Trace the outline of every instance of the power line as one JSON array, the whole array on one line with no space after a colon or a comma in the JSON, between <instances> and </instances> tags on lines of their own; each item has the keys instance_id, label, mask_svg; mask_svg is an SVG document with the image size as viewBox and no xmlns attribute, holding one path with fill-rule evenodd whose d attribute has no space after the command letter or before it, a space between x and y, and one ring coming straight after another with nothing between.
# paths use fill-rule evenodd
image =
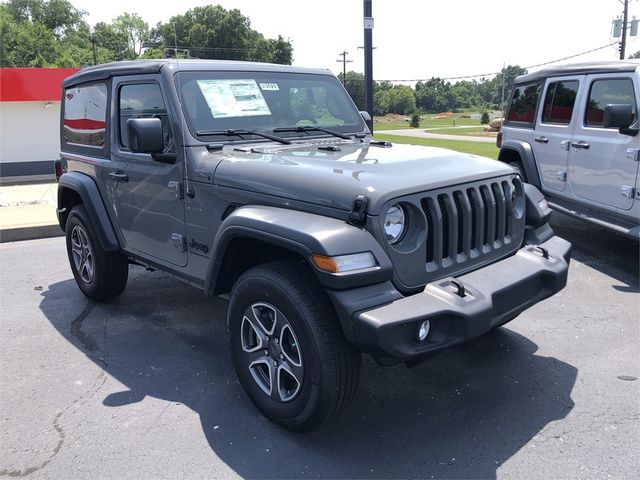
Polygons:
<instances>
[{"instance_id":1,"label":"power line","mask_svg":"<svg viewBox=\"0 0 640 480\"><path fill-rule=\"evenodd\" d=\"M542 63L523 67L527 69L539 67L574 58L607 48L619 42L613 42L608 44L589 50L565 57ZM459 80L471 78L484 77L497 75L503 72L491 72L479 74L450 77L438 77L444 80ZM389 79L379 80L377 81L400 82L410 82L427 81L431 79Z\"/></svg>"}]
</instances>

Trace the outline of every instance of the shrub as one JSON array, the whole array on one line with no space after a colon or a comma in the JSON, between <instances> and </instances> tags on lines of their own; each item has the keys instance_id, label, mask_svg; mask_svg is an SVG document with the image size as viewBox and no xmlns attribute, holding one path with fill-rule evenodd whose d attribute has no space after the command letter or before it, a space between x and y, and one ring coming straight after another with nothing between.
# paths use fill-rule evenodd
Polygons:
<instances>
[{"instance_id":1,"label":"shrub","mask_svg":"<svg viewBox=\"0 0 640 480\"><path fill-rule=\"evenodd\" d=\"M410 124L410 126L414 128L418 128L420 124L420 116L418 112L414 112L411 117Z\"/></svg>"},{"instance_id":2,"label":"shrub","mask_svg":"<svg viewBox=\"0 0 640 480\"><path fill-rule=\"evenodd\" d=\"M482 113L481 118L481 124L489 124L490 122L490 118L488 112L486 112L486 111Z\"/></svg>"}]
</instances>

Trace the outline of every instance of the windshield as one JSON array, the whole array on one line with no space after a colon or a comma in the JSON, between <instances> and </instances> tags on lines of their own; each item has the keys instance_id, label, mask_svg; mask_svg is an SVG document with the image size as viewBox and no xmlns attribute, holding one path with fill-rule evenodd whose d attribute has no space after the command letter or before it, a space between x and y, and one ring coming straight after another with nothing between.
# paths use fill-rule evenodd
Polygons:
<instances>
[{"instance_id":1,"label":"windshield","mask_svg":"<svg viewBox=\"0 0 640 480\"><path fill-rule=\"evenodd\" d=\"M289 137L316 135L328 135L322 129L340 133L361 133L365 128L364 122L352 101L338 80L330 75L259 72L228 72L211 71L207 72L181 72L177 75L184 112L192 134L205 140L227 133L228 141L241 140L245 135L228 136L228 131L272 132L276 129L286 129L276 134L280 137ZM294 127L321 127L300 129Z\"/></svg>"}]
</instances>

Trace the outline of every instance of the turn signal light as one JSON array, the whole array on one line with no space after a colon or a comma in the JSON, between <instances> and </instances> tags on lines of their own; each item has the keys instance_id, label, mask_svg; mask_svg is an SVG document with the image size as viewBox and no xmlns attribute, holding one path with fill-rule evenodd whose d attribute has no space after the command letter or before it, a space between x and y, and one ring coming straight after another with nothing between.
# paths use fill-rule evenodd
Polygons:
<instances>
[{"instance_id":1,"label":"turn signal light","mask_svg":"<svg viewBox=\"0 0 640 480\"><path fill-rule=\"evenodd\" d=\"M363 252L361 253L351 254L331 257L315 254L311 256L311 260L316 267L321 270L330 273L342 273L355 271L375 267L376 263L374 256L371 252Z\"/></svg>"}]
</instances>

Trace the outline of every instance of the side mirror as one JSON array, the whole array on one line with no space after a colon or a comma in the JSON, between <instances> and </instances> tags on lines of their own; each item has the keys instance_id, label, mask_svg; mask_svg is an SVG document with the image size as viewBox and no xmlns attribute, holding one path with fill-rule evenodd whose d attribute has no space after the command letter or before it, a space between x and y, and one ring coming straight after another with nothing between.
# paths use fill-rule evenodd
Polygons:
<instances>
[{"instance_id":1,"label":"side mirror","mask_svg":"<svg viewBox=\"0 0 640 480\"><path fill-rule=\"evenodd\" d=\"M373 133L373 121L371 117L367 111L360 111L360 114L368 128L371 133Z\"/></svg>"},{"instance_id":2,"label":"side mirror","mask_svg":"<svg viewBox=\"0 0 640 480\"><path fill-rule=\"evenodd\" d=\"M161 119L157 118L129 118L126 123L129 147L132 152L143 153L162 153L164 146L164 142Z\"/></svg>"},{"instance_id":3,"label":"side mirror","mask_svg":"<svg viewBox=\"0 0 640 480\"><path fill-rule=\"evenodd\" d=\"M604 110L603 123L604 128L627 128L633 123L633 117L632 106L628 104L607 104Z\"/></svg>"}]
</instances>

